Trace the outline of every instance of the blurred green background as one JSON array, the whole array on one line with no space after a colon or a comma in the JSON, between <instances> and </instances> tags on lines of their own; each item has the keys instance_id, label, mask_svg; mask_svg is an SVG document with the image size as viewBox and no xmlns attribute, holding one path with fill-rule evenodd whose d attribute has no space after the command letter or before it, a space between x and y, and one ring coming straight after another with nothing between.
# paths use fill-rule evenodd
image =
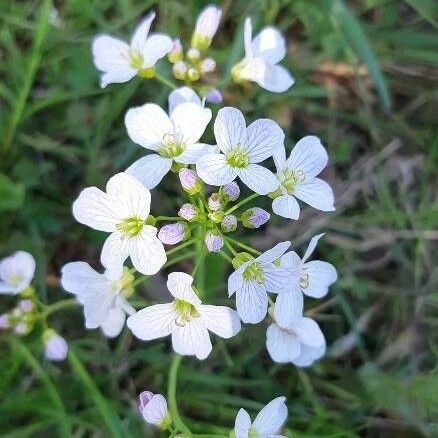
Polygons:
<instances>
[{"instance_id":1,"label":"blurred green background","mask_svg":"<svg viewBox=\"0 0 438 438\"><path fill-rule=\"evenodd\" d=\"M337 266L340 278L324 301L305 300L325 332L329 346L327 356L310 369L274 365L264 349L266 325L248 326L238 337L221 344L216 337L214 352L205 362L184 358L178 385L179 408L194 432L228 433L241 406L253 413L275 396L287 395L289 412L286 434L296 437L430 437L438 435L438 377L436 371L438 308L436 251L438 217L436 197L437 137L438 22L437 3L430 0L268 0L227 0L220 4L225 14L211 52L218 64L217 76L229 78L229 69L243 55L242 26L246 15L253 17L255 30L273 22L286 34L288 45L287 67L294 73L297 82L286 94L270 94L254 85L244 89L225 83L225 104L238 106L249 120L271 116L285 129L288 149L302 136L311 133L320 136L332 159L323 176L335 189L337 211L329 215L305 208L299 222L286 222L274 216L266 230L250 235L250 242L262 250L288 238L301 251L313 234L327 232L316 256ZM138 79L100 91L90 52L91 37L103 31L127 39L139 20L152 7L157 13L155 28L188 42L198 13L207 1L83 0L47 1L1 0L0 13L0 256L21 248L30 251L37 259L36 285L41 301L54 302L68 297L57 284L61 265L70 260L86 260L97 268L103 235L74 222L71 213L71 203L85 185L104 186L107 179L142 155L142 150L128 139L123 122L125 110L148 100L165 105L169 90L156 81ZM69 341L72 353L66 362L57 366L43 360L39 328L23 339L4 332L0 334L0 437L102 437L155 436L136 414L136 396L143 388L165 393L170 359L168 340L141 344L126 331L116 340L108 341L97 331L84 331L82 309L76 308L52 315L50 323ZM220 258L208 257L203 272L205 294L216 303L226 302L226 267ZM159 207L152 214L173 214L182 201L177 195L177 179L170 176L153 197ZM136 297L138 306L163 292L165 275L155 277L138 289ZM13 307L15 298L0 297L0 313ZM163 75L171 76L165 60L159 65ZM183 262L180 270L190 269L190 263ZM213 141L211 127L205 138Z\"/></svg>"}]
</instances>

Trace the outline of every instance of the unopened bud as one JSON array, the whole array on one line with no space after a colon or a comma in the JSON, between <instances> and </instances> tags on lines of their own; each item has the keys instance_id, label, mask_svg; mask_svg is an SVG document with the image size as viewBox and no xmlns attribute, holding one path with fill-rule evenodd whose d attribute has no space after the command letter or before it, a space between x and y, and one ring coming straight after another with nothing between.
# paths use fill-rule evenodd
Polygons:
<instances>
[{"instance_id":1,"label":"unopened bud","mask_svg":"<svg viewBox=\"0 0 438 438\"><path fill-rule=\"evenodd\" d=\"M7 314L4 314L0 315L0 329L6 329L10 327L10 324L9 317Z\"/></svg>"},{"instance_id":2,"label":"unopened bud","mask_svg":"<svg viewBox=\"0 0 438 438\"><path fill-rule=\"evenodd\" d=\"M244 227L252 229L256 229L265 224L269 221L270 217L269 213L263 209L258 207L254 207L247 210L242 214L242 223Z\"/></svg>"},{"instance_id":3,"label":"unopened bud","mask_svg":"<svg viewBox=\"0 0 438 438\"><path fill-rule=\"evenodd\" d=\"M158 237L161 242L168 245L173 245L178 243L190 237L191 232L189 227L183 222L177 222L179 223L174 223L163 226L158 233Z\"/></svg>"},{"instance_id":4,"label":"unopened bud","mask_svg":"<svg viewBox=\"0 0 438 438\"><path fill-rule=\"evenodd\" d=\"M212 89L207 93L205 97L207 102L215 104L219 104L222 103L223 99L223 97L220 91L216 89Z\"/></svg>"},{"instance_id":5,"label":"unopened bud","mask_svg":"<svg viewBox=\"0 0 438 438\"><path fill-rule=\"evenodd\" d=\"M138 408L145 421L149 424L157 426L164 430L168 429L171 423L171 418L169 413L166 399L160 394L154 394L149 391L144 391L139 395L138 404Z\"/></svg>"},{"instance_id":6,"label":"unopened bud","mask_svg":"<svg viewBox=\"0 0 438 438\"><path fill-rule=\"evenodd\" d=\"M220 188L220 192L225 199L229 201L233 201L237 200L240 194L240 189L238 184L234 181L231 182L225 185Z\"/></svg>"},{"instance_id":7,"label":"unopened bud","mask_svg":"<svg viewBox=\"0 0 438 438\"><path fill-rule=\"evenodd\" d=\"M21 310L26 313L31 312L34 307L34 305L32 301L28 299L24 299L19 302L18 305Z\"/></svg>"},{"instance_id":8,"label":"unopened bud","mask_svg":"<svg viewBox=\"0 0 438 438\"><path fill-rule=\"evenodd\" d=\"M198 61L199 61L201 55L198 49L191 47L187 52L187 57L190 61L194 63Z\"/></svg>"},{"instance_id":9,"label":"unopened bud","mask_svg":"<svg viewBox=\"0 0 438 438\"><path fill-rule=\"evenodd\" d=\"M216 193L212 193L208 199L208 206L211 211L217 211L221 208L222 204L220 194L215 192Z\"/></svg>"},{"instance_id":10,"label":"unopened bud","mask_svg":"<svg viewBox=\"0 0 438 438\"><path fill-rule=\"evenodd\" d=\"M189 195L193 195L202 192L202 182L198 176L195 171L187 168L184 168L179 171L179 177L181 184L183 188Z\"/></svg>"},{"instance_id":11,"label":"unopened bud","mask_svg":"<svg viewBox=\"0 0 438 438\"><path fill-rule=\"evenodd\" d=\"M209 47L211 43L213 38L217 31L221 17L222 10L212 5L207 7L202 11L198 17L196 24L195 30L193 36L191 46L201 51L205 51Z\"/></svg>"},{"instance_id":12,"label":"unopened bud","mask_svg":"<svg viewBox=\"0 0 438 438\"><path fill-rule=\"evenodd\" d=\"M221 228L223 232L227 233L235 231L237 228L237 220L236 216L232 215L226 215L222 220L221 224Z\"/></svg>"},{"instance_id":13,"label":"unopened bud","mask_svg":"<svg viewBox=\"0 0 438 438\"><path fill-rule=\"evenodd\" d=\"M173 66L172 70L174 75L176 79L180 80L184 80L186 76L187 70L187 66L185 62L184 61L180 61L176 63Z\"/></svg>"},{"instance_id":14,"label":"unopened bud","mask_svg":"<svg viewBox=\"0 0 438 438\"><path fill-rule=\"evenodd\" d=\"M199 213L197 207L196 208L193 204L188 203L184 204L183 204L178 212L178 216L190 222L194 222L199 217Z\"/></svg>"},{"instance_id":15,"label":"unopened bud","mask_svg":"<svg viewBox=\"0 0 438 438\"><path fill-rule=\"evenodd\" d=\"M237 269L245 263L254 259L254 257L248 253L246 252L240 252L235 255L232 261L232 266L233 264L234 269Z\"/></svg>"},{"instance_id":16,"label":"unopened bud","mask_svg":"<svg viewBox=\"0 0 438 438\"><path fill-rule=\"evenodd\" d=\"M209 252L219 252L222 248L224 244L223 238L218 234L214 232L210 231L208 231L205 237L205 243L207 248Z\"/></svg>"},{"instance_id":17,"label":"unopened bud","mask_svg":"<svg viewBox=\"0 0 438 438\"><path fill-rule=\"evenodd\" d=\"M168 58L170 62L174 64L183 60L183 49L179 38L173 41L173 47L171 51L168 55Z\"/></svg>"},{"instance_id":18,"label":"unopened bud","mask_svg":"<svg viewBox=\"0 0 438 438\"><path fill-rule=\"evenodd\" d=\"M68 349L68 345L64 338L51 329L47 329L43 334L43 337L45 345L45 351L44 349L45 356L48 360L57 362L62 361L67 357Z\"/></svg>"},{"instance_id":19,"label":"unopened bud","mask_svg":"<svg viewBox=\"0 0 438 438\"><path fill-rule=\"evenodd\" d=\"M214 71L216 67L216 62L211 58L206 58L201 62L200 69L203 74L210 73Z\"/></svg>"},{"instance_id":20,"label":"unopened bud","mask_svg":"<svg viewBox=\"0 0 438 438\"><path fill-rule=\"evenodd\" d=\"M187 70L187 78L191 81L193 82L199 80L200 76L201 76L199 70L195 68L192 67Z\"/></svg>"}]
</instances>

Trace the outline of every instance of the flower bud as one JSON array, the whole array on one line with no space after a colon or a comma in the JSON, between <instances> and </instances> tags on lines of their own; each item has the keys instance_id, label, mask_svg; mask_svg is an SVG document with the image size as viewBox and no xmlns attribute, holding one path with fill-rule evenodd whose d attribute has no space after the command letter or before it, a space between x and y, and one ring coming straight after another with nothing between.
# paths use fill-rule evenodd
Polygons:
<instances>
[{"instance_id":1,"label":"flower bud","mask_svg":"<svg viewBox=\"0 0 438 438\"><path fill-rule=\"evenodd\" d=\"M232 215L226 215L222 220L221 224L221 228L223 232L227 233L235 231L237 228L237 220L236 216Z\"/></svg>"},{"instance_id":2,"label":"flower bud","mask_svg":"<svg viewBox=\"0 0 438 438\"><path fill-rule=\"evenodd\" d=\"M219 252L223 246L224 244L222 237L214 232L210 231L208 231L205 237L205 243L207 248L209 252Z\"/></svg>"},{"instance_id":3,"label":"flower bud","mask_svg":"<svg viewBox=\"0 0 438 438\"><path fill-rule=\"evenodd\" d=\"M222 103L223 99L223 97L220 91L216 89L212 89L207 93L205 97L207 102L215 104L219 104Z\"/></svg>"},{"instance_id":4,"label":"flower bud","mask_svg":"<svg viewBox=\"0 0 438 438\"><path fill-rule=\"evenodd\" d=\"M188 203L184 203L186 204L183 204L178 212L178 216L179 216L183 219L187 220L189 222L194 222L199 216L199 212L197 208L197 207L192 204Z\"/></svg>"},{"instance_id":5,"label":"flower bud","mask_svg":"<svg viewBox=\"0 0 438 438\"><path fill-rule=\"evenodd\" d=\"M205 51L210 45L213 38L217 31L221 17L221 10L213 5L210 5L203 10L198 17L196 24L195 30L193 35L191 45L195 48L201 51Z\"/></svg>"},{"instance_id":6,"label":"flower bud","mask_svg":"<svg viewBox=\"0 0 438 438\"><path fill-rule=\"evenodd\" d=\"M208 199L208 206L211 211L219 211L222 205L220 194L215 192L216 193L212 193Z\"/></svg>"},{"instance_id":7,"label":"flower bud","mask_svg":"<svg viewBox=\"0 0 438 438\"><path fill-rule=\"evenodd\" d=\"M187 58L193 63L197 63L195 62L199 61L201 55L198 49L191 47L187 52Z\"/></svg>"},{"instance_id":8,"label":"flower bud","mask_svg":"<svg viewBox=\"0 0 438 438\"><path fill-rule=\"evenodd\" d=\"M28 299L24 299L19 302L18 305L21 310L22 311L26 313L31 312L34 306L32 301Z\"/></svg>"},{"instance_id":9,"label":"flower bud","mask_svg":"<svg viewBox=\"0 0 438 438\"><path fill-rule=\"evenodd\" d=\"M244 227L252 229L256 229L265 224L269 221L270 217L269 213L263 209L258 207L254 207L247 210L242 214L242 223Z\"/></svg>"},{"instance_id":10,"label":"flower bud","mask_svg":"<svg viewBox=\"0 0 438 438\"><path fill-rule=\"evenodd\" d=\"M220 188L220 192L226 200L230 201L234 201L237 200L240 194L240 189L238 184L234 181L231 182L225 185Z\"/></svg>"},{"instance_id":11,"label":"flower bud","mask_svg":"<svg viewBox=\"0 0 438 438\"><path fill-rule=\"evenodd\" d=\"M173 47L171 51L168 55L168 58L170 62L174 64L179 62L182 61L183 57L183 49L179 38L178 38L173 41Z\"/></svg>"},{"instance_id":12,"label":"flower bud","mask_svg":"<svg viewBox=\"0 0 438 438\"><path fill-rule=\"evenodd\" d=\"M250 254L246 252L239 252L241 253L237 253L232 260L232 264L234 268L236 270L245 263L254 259L254 257Z\"/></svg>"},{"instance_id":13,"label":"flower bud","mask_svg":"<svg viewBox=\"0 0 438 438\"><path fill-rule=\"evenodd\" d=\"M8 314L3 314L1 315L0 316L0 329L6 329L10 327L10 323Z\"/></svg>"},{"instance_id":14,"label":"flower bud","mask_svg":"<svg viewBox=\"0 0 438 438\"><path fill-rule=\"evenodd\" d=\"M193 195L202 191L202 182L195 172L192 169L184 168L179 171L179 177L181 184L183 188L189 195Z\"/></svg>"},{"instance_id":15,"label":"flower bud","mask_svg":"<svg viewBox=\"0 0 438 438\"><path fill-rule=\"evenodd\" d=\"M179 223L174 223L163 226L158 233L158 237L162 243L169 245L173 245L178 243L190 237L191 232L189 227L183 222L177 222Z\"/></svg>"},{"instance_id":16,"label":"flower bud","mask_svg":"<svg viewBox=\"0 0 438 438\"><path fill-rule=\"evenodd\" d=\"M30 327L26 322L22 321L15 325L14 330L15 333L22 336L27 335L30 331Z\"/></svg>"},{"instance_id":17,"label":"flower bud","mask_svg":"<svg viewBox=\"0 0 438 438\"><path fill-rule=\"evenodd\" d=\"M187 70L187 77L189 80L194 82L195 81L199 80L200 76L200 73L198 69L192 67Z\"/></svg>"},{"instance_id":18,"label":"flower bud","mask_svg":"<svg viewBox=\"0 0 438 438\"><path fill-rule=\"evenodd\" d=\"M145 421L149 424L157 426L164 430L168 428L171 422L170 414L168 411L167 402L165 398L160 394L154 394L149 391L143 391L139 396L138 402L138 406L139 410Z\"/></svg>"},{"instance_id":19,"label":"flower bud","mask_svg":"<svg viewBox=\"0 0 438 438\"><path fill-rule=\"evenodd\" d=\"M68 345L64 338L51 329L49 329L44 332L43 337L45 345L45 351L44 349L45 356L48 360L57 362L65 360L68 352Z\"/></svg>"},{"instance_id":20,"label":"flower bud","mask_svg":"<svg viewBox=\"0 0 438 438\"><path fill-rule=\"evenodd\" d=\"M201 62L200 69L203 74L210 73L214 71L216 67L216 62L211 58L206 58Z\"/></svg>"},{"instance_id":21,"label":"flower bud","mask_svg":"<svg viewBox=\"0 0 438 438\"><path fill-rule=\"evenodd\" d=\"M173 66L172 70L174 75L176 79L180 80L184 80L187 72L187 66L185 62L184 61L180 61L176 63Z\"/></svg>"}]
</instances>

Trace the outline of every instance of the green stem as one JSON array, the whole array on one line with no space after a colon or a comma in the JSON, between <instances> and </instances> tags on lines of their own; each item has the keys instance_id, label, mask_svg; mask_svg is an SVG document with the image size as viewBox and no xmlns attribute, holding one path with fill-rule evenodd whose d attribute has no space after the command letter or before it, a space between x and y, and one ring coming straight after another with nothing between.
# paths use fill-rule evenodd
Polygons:
<instances>
[{"instance_id":1,"label":"green stem","mask_svg":"<svg viewBox=\"0 0 438 438\"><path fill-rule=\"evenodd\" d=\"M174 83L162 76L157 73L155 73L155 79L156 79L170 88L174 90L174 89L178 88L177 87Z\"/></svg>"},{"instance_id":2,"label":"green stem","mask_svg":"<svg viewBox=\"0 0 438 438\"><path fill-rule=\"evenodd\" d=\"M184 248L191 245L197 241L197 238L193 238L191 239L186 241L166 252L167 256L168 256L175 253Z\"/></svg>"},{"instance_id":3,"label":"green stem","mask_svg":"<svg viewBox=\"0 0 438 438\"><path fill-rule=\"evenodd\" d=\"M225 239L238 246L257 255L260 255L261 253L261 252L255 249L250 246L243 243L233 238L227 236L223 236L225 237Z\"/></svg>"},{"instance_id":4,"label":"green stem","mask_svg":"<svg viewBox=\"0 0 438 438\"><path fill-rule=\"evenodd\" d=\"M180 221L181 219L181 217L177 216L159 216L154 219L158 222L161 221L175 221L173 220Z\"/></svg>"},{"instance_id":5,"label":"green stem","mask_svg":"<svg viewBox=\"0 0 438 438\"><path fill-rule=\"evenodd\" d=\"M223 251L219 251L218 254L222 256L225 259L231 264L232 264L232 258L227 254Z\"/></svg>"},{"instance_id":6,"label":"green stem","mask_svg":"<svg viewBox=\"0 0 438 438\"><path fill-rule=\"evenodd\" d=\"M169 408L170 413L175 424L178 430L190 437L192 436L190 429L185 425L180 416L178 410L176 399L176 395L177 375L178 371L182 358L182 356L175 354L173 358L169 372L168 383L168 393L167 393Z\"/></svg>"},{"instance_id":7,"label":"green stem","mask_svg":"<svg viewBox=\"0 0 438 438\"><path fill-rule=\"evenodd\" d=\"M195 251L195 256L197 256L197 260L192 272L192 277L194 278L198 270L205 259L205 247L204 245L198 250L200 251Z\"/></svg>"},{"instance_id":8,"label":"green stem","mask_svg":"<svg viewBox=\"0 0 438 438\"><path fill-rule=\"evenodd\" d=\"M78 305L78 303L76 299L67 299L55 303L45 307L44 311L41 313L41 317L45 319L46 318L52 314L60 310L65 310L63 309L74 307Z\"/></svg>"},{"instance_id":9,"label":"green stem","mask_svg":"<svg viewBox=\"0 0 438 438\"><path fill-rule=\"evenodd\" d=\"M225 212L225 216L226 215L230 214L235 211L242 206L247 203L261 195L254 193L253 194L245 198L231 208Z\"/></svg>"},{"instance_id":10,"label":"green stem","mask_svg":"<svg viewBox=\"0 0 438 438\"><path fill-rule=\"evenodd\" d=\"M223 236L225 245L230 251L233 255L234 257L237 253L226 236Z\"/></svg>"}]
</instances>

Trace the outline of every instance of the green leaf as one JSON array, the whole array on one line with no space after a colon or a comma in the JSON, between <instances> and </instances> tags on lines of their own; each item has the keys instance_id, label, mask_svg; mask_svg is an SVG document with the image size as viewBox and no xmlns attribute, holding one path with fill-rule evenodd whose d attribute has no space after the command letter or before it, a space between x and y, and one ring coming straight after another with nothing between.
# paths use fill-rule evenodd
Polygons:
<instances>
[{"instance_id":1,"label":"green leaf","mask_svg":"<svg viewBox=\"0 0 438 438\"><path fill-rule=\"evenodd\" d=\"M23 205L25 196L25 188L23 184L19 183L15 183L11 180L4 174L0 174L0 211L16 211Z\"/></svg>"},{"instance_id":2,"label":"green leaf","mask_svg":"<svg viewBox=\"0 0 438 438\"><path fill-rule=\"evenodd\" d=\"M433 18L437 16L438 9L436 5L438 4L430 0L405 0L405 2L411 6L419 14L426 20L434 26L434 27L438 28L438 22Z\"/></svg>"}]
</instances>

